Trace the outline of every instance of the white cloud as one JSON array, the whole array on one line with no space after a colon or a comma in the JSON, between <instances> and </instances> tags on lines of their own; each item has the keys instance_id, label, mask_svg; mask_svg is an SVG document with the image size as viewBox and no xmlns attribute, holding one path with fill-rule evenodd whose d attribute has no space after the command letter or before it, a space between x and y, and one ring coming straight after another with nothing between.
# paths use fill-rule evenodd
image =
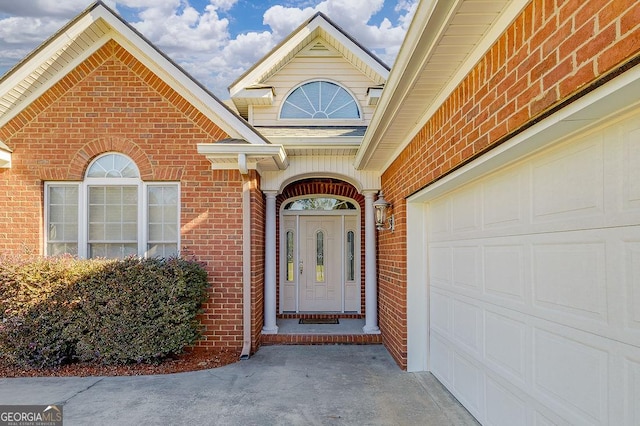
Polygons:
<instances>
[{"instance_id":1,"label":"white cloud","mask_svg":"<svg viewBox=\"0 0 640 426\"><path fill-rule=\"evenodd\" d=\"M70 18L88 6L92 2L85 0L32 0L28 1L14 0L0 0L0 13L5 13L18 16L43 17L61 17Z\"/></svg>"},{"instance_id":2,"label":"white cloud","mask_svg":"<svg viewBox=\"0 0 640 426\"><path fill-rule=\"evenodd\" d=\"M381 10L384 4L384 0L323 0L314 7L299 8L276 5L267 10L264 15L264 23L271 27L275 37L279 39L287 35L305 20L317 12L322 12L361 44L374 52L389 65L393 62L404 37L408 25L417 6L417 0L400 0L394 10L400 14L399 24L394 25L387 17L377 26L368 24L372 17Z\"/></svg>"},{"instance_id":3,"label":"white cloud","mask_svg":"<svg viewBox=\"0 0 640 426\"><path fill-rule=\"evenodd\" d=\"M383 8L384 0L282 0L282 4L270 7L263 13L263 24L269 27L270 31L257 31L231 36L229 18L241 20L240 7L257 7L257 3L239 4L239 0L209 0L205 7L194 8L194 0L106 0L106 5L127 14L133 26L155 45L221 98L228 97L227 86L249 67L267 53L281 40L315 13L321 11L363 45L371 50L389 64L393 62L417 4L417 0L397 0L394 11L398 16L394 22L386 18L377 25L369 24L373 16ZM5 70L22 58L74 16L88 6L92 0L34 0L30 1L0 0L0 66ZM283 6L293 4L300 7Z\"/></svg>"}]
</instances>

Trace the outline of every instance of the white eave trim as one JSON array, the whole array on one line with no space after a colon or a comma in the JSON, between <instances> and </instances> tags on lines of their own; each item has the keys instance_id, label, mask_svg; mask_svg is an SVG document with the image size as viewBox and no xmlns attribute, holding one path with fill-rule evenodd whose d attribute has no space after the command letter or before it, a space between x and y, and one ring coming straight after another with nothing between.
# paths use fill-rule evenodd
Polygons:
<instances>
[{"instance_id":1,"label":"white eave trim","mask_svg":"<svg viewBox=\"0 0 640 426\"><path fill-rule=\"evenodd\" d=\"M196 145L198 154L204 155L212 164L212 169L230 169L229 164L232 164L232 168L245 169L256 169L258 162L268 157L270 157L279 170L285 170L289 164L287 155L283 146L274 144L255 145L243 143L236 144L228 143L201 143ZM216 160L223 160L228 162L224 165ZM227 161L233 160L231 163Z\"/></svg>"}]
</instances>

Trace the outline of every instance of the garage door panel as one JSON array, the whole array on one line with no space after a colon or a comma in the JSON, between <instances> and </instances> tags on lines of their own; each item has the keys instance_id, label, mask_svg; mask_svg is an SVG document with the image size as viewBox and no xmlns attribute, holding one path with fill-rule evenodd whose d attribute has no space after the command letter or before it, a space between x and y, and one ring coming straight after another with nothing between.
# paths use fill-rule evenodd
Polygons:
<instances>
[{"instance_id":1,"label":"garage door panel","mask_svg":"<svg viewBox=\"0 0 640 426\"><path fill-rule=\"evenodd\" d=\"M433 286L447 287L452 285L452 249L448 246L440 246L434 245L429 247L429 277Z\"/></svg>"},{"instance_id":2,"label":"garage door panel","mask_svg":"<svg viewBox=\"0 0 640 426\"><path fill-rule=\"evenodd\" d=\"M518 383L522 386L526 385L527 337L527 326L524 322L487 310L485 314L485 359L495 370L500 372L512 382Z\"/></svg>"},{"instance_id":3,"label":"garage door panel","mask_svg":"<svg viewBox=\"0 0 640 426\"><path fill-rule=\"evenodd\" d=\"M627 298L626 310L626 326L640 331L640 241L627 241L624 243L625 249L625 282Z\"/></svg>"},{"instance_id":4,"label":"garage door panel","mask_svg":"<svg viewBox=\"0 0 640 426\"><path fill-rule=\"evenodd\" d=\"M608 363L609 354L605 351L592 346L546 330L534 329L534 385L536 390L541 393L550 405L556 405L560 412L572 412L584 418L580 420L595 424L606 423L606 417L608 410L609 395L607 391Z\"/></svg>"},{"instance_id":5,"label":"garage door panel","mask_svg":"<svg viewBox=\"0 0 640 426\"><path fill-rule=\"evenodd\" d=\"M430 334L430 345L433 350L432 351L430 357L431 372L446 386L450 388L453 386L452 378L453 364L453 350L447 338L441 336L437 331L433 330Z\"/></svg>"},{"instance_id":6,"label":"garage door panel","mask_svg":"<svg viewBox=\"0 0 640 426\"><path fill-rule=\"evenodd\" d=\"M430 306L431 328L445 335L450 335L451 331L450 322L451 324L452 300L448 294L444 294L434 290L430 299Z\"/></svg>"},{"instance_id":7,"label":"garage door panel","mask_svg":"<svg viewBox=\"0 0 640 426\"><path fill-rule=\"evenodd\" d=\"M429 209L429 214L430 218L429 227L427 230L430 241L434 241L448 240L451 235L451 213L450 208L451 202L449 198L443 198L430 204Z\"/></svg>"},{"instance_id":8,"label":"garage door panel","mask_svg":"<svg viewBox=\"0 0 640 426\"><path fill-rule=\"evenodd\" d=\"M463 355L463 352L457 351L453 351L453 386L456 391L455 395L465 406L472 414L477 415L481 413L480 409L483 396L482 392L484 375L479 364L475 362L472 358Z\"/></svg>"},{"instance_id":9,"label":"garage door panel","mask_svg":"<svg viewBox=\"0 0 640 426\"><path fill-rule=\"evenodd\" d=\"M640 424L640 404L637 403L640 401L640 360L634 359L625 359L625 368L624 373L625 381L626 397L624 403L624 410L625 424L636 425Z\"/></svg>"},{"instance_id":10,"label":"garage door panel","mask_svg":"<svg viewBox=\"0 0 640 426\"><path fill-rule=\"evenodd\" d=\"M479 246L457 246L452 248L452 276L454 285L465 287L472 291L480 291L481 285L481 259L482 253Z\"/></svg>"},{"instance_id":11,"label":"garage door panel","mask_svg":"<svg viewBox=\"0 0 640 426\"><path fill-rule=\"evenodd\" d=\"M543 243L533 243L532 248L532 253L534 301L537 306L556 310L571 315L580 316L607 322L607 301L605 261L606 245L604 241L594 241L566 242L569 237L557 234L545 235L545 239L550 241Z\"/></svg>"},{"instance_id":12,"label":"garage door panel","mask_svg":"<svg viewBox=\"0 0 640 426\"><path fill-rule=\"evenodd\" d=\"M517 168L513 168L513 170L488 178L483 185L482 199L483 225L484 229L494 229L505 228L509 229L515 226L521 226L525 224L526 218L524 213L528 197L528 186L525 185L526 179L523 172Z\"/></svg>"},{"instance_id":13,"label":"garage door panel","mask_svg":"<svg viewBox=\"0 0 640 426\"><path fill-rule=\"evenodd\" d=\"M598 133L577 144L563 147L552 153L546 153L532 162L532 211L534 223L543 221L563 219L569 217L573 220L578 216L603 215L604 182L603 167L602 133Z\"/></svg>"},{"instance_id":14,"label":"garage door panel","mask_svg":"<svg viewBox=\"0 0 640 426\"><path fill-rule=\"evenodd\" d=\"M525 281L524 246L520 244L488 245L484 248L483 270L484 272L484 288L486 292L500 298L506 298L519 303L525 303Z\"/></svg>"},{"instance_id":15,"label":"garage door panel","mask_svg":"<svg viewBox=\"0 0 640 426\"><path fill-rule=\"evenodd\" d=\"M511 392L494 380L489 377L486 381L485 393L486 397L486 417L489 425L502 426L524 425L528 423L527 409L524 401Z\"/></svg>"},{"instance_id":16,"label":"garage door panel","mask_svg":"<svg viewBox=\"0 0 640 426\"><path fill-rule=\"evenodd\" d=\"M480 210L478 201L480 196L480 188L472 188L454 193L451 197L451 225L452 232L462 232L477 231L481 229L480 222Z\"/></svg>"},{"instance_id":17,"label":"garage door panel","mask_svg":"<svg viewBox=\"0 0 640 426\"><path fill-rule=\"evenodd\" d=\"M478 356L481 354L482 349L481 345L482 339L482 311L479 307L455 298L454 297L452 307L453 339L458 343L464 346L470 352Z\"/></svg>"},{"instance_id":18,"label":"garage door panel","mask_svg":"<svg viewBox=\"0 0 640 426\"><path fill-rule=\"evenodd\" d=\"M640 209L640 126L637 122L625 128L623 139L623 150L624 154L623 165L623 183L622 188L624 188L624 206L626 210Z\"/></svg>"}]
</instances>

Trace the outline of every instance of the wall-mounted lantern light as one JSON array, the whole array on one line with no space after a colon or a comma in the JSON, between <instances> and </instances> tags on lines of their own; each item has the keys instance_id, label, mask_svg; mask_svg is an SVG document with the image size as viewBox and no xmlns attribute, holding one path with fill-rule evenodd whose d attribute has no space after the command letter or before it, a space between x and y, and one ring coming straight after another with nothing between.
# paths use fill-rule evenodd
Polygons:
<instances>
[{"instance_id":1,"label":"wall-mounted lantern light","mask_svg":"<svg viewBox=\"0 0 640 426\"><path fill-rule=\"evenodd\" d=\"M389 212L391 208L391 204L387 202L384 198L382 191L380 191L378 199L373 203L374 210L375 216L376 228L379 230L390 230L392 233L394 230L394 216L392 215L388 216Z\"/></svg>"}]
</instances>

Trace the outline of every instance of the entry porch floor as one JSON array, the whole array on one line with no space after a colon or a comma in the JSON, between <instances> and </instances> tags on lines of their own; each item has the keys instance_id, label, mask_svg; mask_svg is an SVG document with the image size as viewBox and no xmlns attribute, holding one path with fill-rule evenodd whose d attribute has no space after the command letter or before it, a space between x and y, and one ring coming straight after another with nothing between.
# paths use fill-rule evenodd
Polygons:
<instances>
[{"instance_id":1,"label":"entry porch floor","mask_svg":"<svg viewBox=\"0 0 640 426\"><path fill-rule=\"evenodd\" d=\"M313 344L382 344L382 338L380 334L365 334L363 330L365 323L365 319L353 318L339 318L339 324L299 324L299 318L277 318L278 334L262 334L262 345L285 344L300 344L298 345Z\"/></svg>"}]
</instances>

